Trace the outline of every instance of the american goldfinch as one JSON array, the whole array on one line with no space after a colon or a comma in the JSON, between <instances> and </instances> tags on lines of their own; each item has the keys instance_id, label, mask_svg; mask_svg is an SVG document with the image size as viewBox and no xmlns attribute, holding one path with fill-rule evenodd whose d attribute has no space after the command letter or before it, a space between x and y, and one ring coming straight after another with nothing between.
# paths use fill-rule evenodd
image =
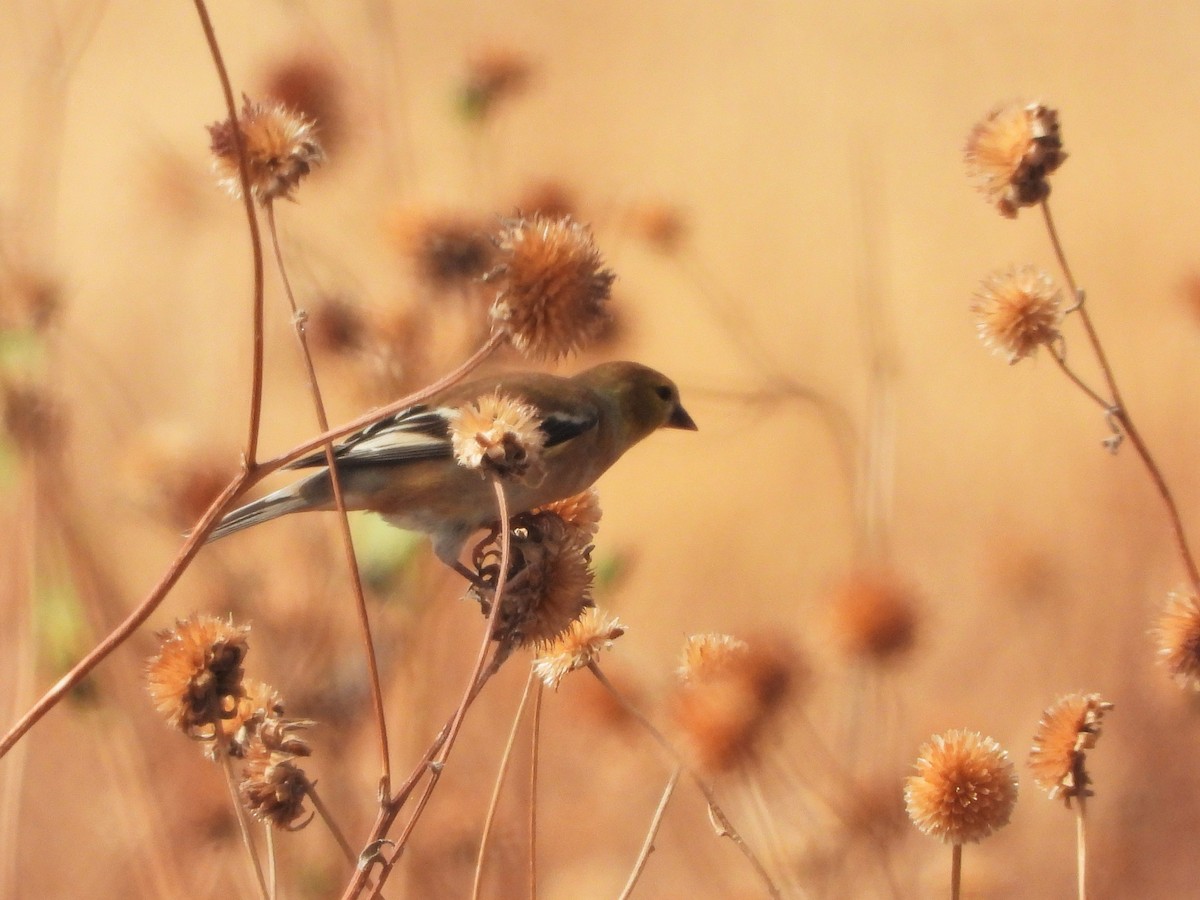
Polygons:
<instances>
[{"instance_id":1,"label":"american goldfinch","mask_svg":"<svg viewBox=\"0 0 1200 900\"><path fill-rule=\"evenodd\" d=\"M505 492L511 515L582 492L636 443L661 427L696 430L696 425L680 403L677 386L664 375L634 362L609 362L567 378L541 373L510 373L459 384L427 404L410 407L358 431L333 448L346 509L375 511L397 527L428 533L438 558L460 571L459 555L470 534L496 520L496 498L488 478L456 461L450 427L468 403L499 394L519 402L534 413L541 446L538 477L505 479ZM288 468L320 467L318 472L227 514L211 534L209 541L293 512L335 509L325 454L319 451L294 461Z\"/></svg>"}]
</instances>

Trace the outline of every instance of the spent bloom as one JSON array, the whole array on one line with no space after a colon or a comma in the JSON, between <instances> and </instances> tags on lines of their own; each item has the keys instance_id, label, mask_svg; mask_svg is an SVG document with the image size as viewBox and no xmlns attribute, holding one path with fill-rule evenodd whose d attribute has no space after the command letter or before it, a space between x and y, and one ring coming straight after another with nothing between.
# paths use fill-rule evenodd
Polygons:
<instances>
[{"instance_id":1,"label":"spent bloom","mask_svg":"<svg viewBox=\"0 0 1200 900\"><path fill-rule=\"evenodd\" d=\"M496 391L452 411L449 416L451 442L457 462L464 467L504 478L514 478L535 484L545 475L541 465L541 453L546 436L540 427L541 420L536 409Z\"/></svg>"},{"instance_id":2,"label":"spent bloom","mask_svg":"<svg viewBox=\"0 0 1200 900\"><path fill-rule=\"evenodd\" d=\"M588 609L570 625L566 632L542 648L533 664L534 673L549 687L556 689L564 677L571 672L586 667L597 659L603 650L611 648L613 641L625 633L625 628L616 617L609 618L593 607Z\"/></svg>"},{"instance_id":3,"label":"spent bloom","mask_svg":"<svg viewBox=\"0 0 1200 900\"><path fill-rule=\"evenodd\" d=\"M972 129L963 151L969 175L1004 217L1016 217L1019 208L1038 204L1049 195L1050 187L1046 178L1066 160L1067 154L1063 151L1057 112L1039 103L1017 103L998 107Z\"/></svg>"},{"instance_id":4,"label":"spent bloom","mask_svg":"<svg viewBox=\"0 0 1200 900\"><path fill-rule=\"evenodd\" d=\"M977 318L977 330L984 344L1013 364L1032 355L1039 346L1049 346L1060 337L1059 327L1062 320L1062 295L1049 275L1033 266L1025 265L995 272L983 281L970 308Z\"/></svg>"},{"instance_id":5,"label":"spent bloom","mask_svg":"<svg viewBox=\"0 0 1200 900\"><path fill-rule=\"evenodd\" d=\"M264 204L281 197L288 199L303 177L324 160L324 153L315 137L313 122L278 103L253 101L243 96L243 107L237 122L247 162L250 190L255 199ZM237 198L242 191L234 124L227 119L209 126L213 164L221 185Z\"/></svg>"},{"instance_id":6,"label":"spent bloom","mask_svg":"<svg viewBox=\"0 0 1200 900\"><path fill-rule=\"evenodd\" d=\"M308 820L295 824L305 811L304 802L312 785L296 761L299 754L279 749L257 735L245 753L245 763L239 788L239 793L246 808L258 819L281 829L297 830L307 824Z\"/></svg>"},{"instance_id":7,"label":"spent bloom","mask_svg":"<svg viewBox=\"0 0 1200 900\"><path fill-rule=\"evenodd\" d=\"M770 640L748 643L727 635L708 634L690 637L685 645L678 670L679 682L672 704L672 714L675 724L686 740L699 766L710 772L726 772L753 761L761 741L786 701L794 693L803 673L791 648Z\"/></svg>"},{"instance_id":8,"label":"spent bloom","mask_svg":"<svg viewBox=\"0 0 1200 900\"><path fill-rule=\"evenodd\" d=\"M235 717L238 703L244 695L242 663L248 648L246 637L249 628L212 616L196 614L186 619L178 620L174 627L158 633L161 642L158 654L148 661L146 678L153 703L171 725L196 740L213 741L222 729L222 722Z\"/></svg>"},{"instance_id":9,"label":"spent bloom","mask_svg":"<svg viewBox=\"0 0 1200 900\"><path fill-rule=\"evenodd\" d=\"M589 533L567 523L556 513L544 511L518 514L511 519L510 563L494 639L516 646L535 646L552 642L564 634L585 611L593 606L592 591L594 576L591 565L592 543ZM473 558L480 583L469 592L478 599L487 613L491 608L486 595L496 587L501 558L500 537L496 527L475 549Z\"/></svg>"},{"instance_id":10,"label":"spent bloom","mask_svg":"<svg viewBox=\"0 0 1200 900\"><path fill-rule=\"evenodd\" d=\"M1017 798L1017 778L1008 754L993 740L974 732L954 729L935 736L919 750L915 774L906 779L904 794L909 817L921 832L951 845L978 842L1008 823Z\"/></svg>"},{"instance_id":11,"label":"spent bloom","mask_svg":"<svg viewBox=\"0 0 1200 900\"><path fill-rule=\"evenodd\" d=\"M856 572L837 587L833 594L831 610L833 629L842 648L851 657L879 663L888 662L905 654L914 644L917 625L916 601L909 588L893 575L883 572Z\"/></svg>"},{"instance_id":12,"label":"spent bloom","mask_svg":"<svg viewBox=\"0 0 1200 900\"><path fill-rule=\"evenodd\" d=\"M1200 600L1194 592L1171 592L1155 628L1160 660L1177 682L1182 686L1200 689Z\"/></svg>"},{"instance_id":13,"label":"spent bloom","mask_svg":"<svg viewBox=\"0 0 1200 900\"><path fill-rule=\"evenodd\" d=\"M558 359L579 349L603 331L608 318L606 308L615 274L606 267L589 229L568 216L553 218L536 215L507 221L497 238L499 264L486 277L500 286L490 312L494 326L505 333L519 352L532 359Z\"/></svg>"},{"instance_id":14,"label":"spent bloom","mask_svg":"<svg viewBox=\"0 0 1200 900\"><path fill-rule=\"evenodd\" d=\"M1034 739L1034 744L1028 760L1035 783L1046 792L1051 799L1061 797L1069 807L1072 798L1092 796L1088 787L1090 780L1085 768L1086 751L1094 747L1101 731L1100 724L1102 716L1114 706L1095 693L1089 694L1074 693L1060 698L1042 714Z\"/></svg>"}]
</instances>

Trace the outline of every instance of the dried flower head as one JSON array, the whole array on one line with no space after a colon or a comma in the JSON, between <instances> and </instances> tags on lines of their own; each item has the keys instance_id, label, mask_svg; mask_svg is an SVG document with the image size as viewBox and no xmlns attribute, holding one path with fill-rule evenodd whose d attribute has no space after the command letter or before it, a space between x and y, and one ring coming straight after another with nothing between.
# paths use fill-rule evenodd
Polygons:
<instances>
[{"instance_id":1,"label":"dried flower head","mask_svg":"<svg viewBox=\"0 0 1200 900\"><path fill-rule=\"evenodd\" d=\"M243 803L255 818L281 829L298 830L306 825L312 816L302 822L296 822L304 813L304 802L312 785L303 770L298 766L294 754L271 748L266 742L256 737L247 749L239 792Z\"/></svg>"},{"instance_id":2,"label":"dried flower head","mask_svg":"<svg viewBox=\"0 0 1200 900\"><path fill-rule=\"evenodd\" d=\"M406 211L396 218L391 228L401 252L410 261L417 278L440 290L479 281L494 267L496 251L491 227L471 217L447 212Z\"/></svg>"},{"instance_id":3,"label":"dried flower head","mask_svg":"<svg viewBox=\"0 0 1200 900\"><path fill-rule=\"evenodd\" d=\"M1157 623L1156 632L1159 658L1176 681L1182 686L1200 690L1200 597L1189 591L1171 592Z\"/></svg>"},{"instance_id":4,"label":"dried flower head","mask_svg":"<svg viewBox=\"0 0 1200 900\"><path fill-rule=\"evenodd\" d=\"M671 254L679 250L687 235L687 221L682 211L677 207L661 203L640 205L631 211L630 223L635 234L648 244L651 248L665 254Z\"/></svg>"},{"instance_id":5,"label":"dried flower head","mask_svg":"<svg viewBox=\"0 0 1200 900\"><path fill-rule=\"evenodd\" d=\"M152 514L166 522L173 529L185 529L193 526L228 483L233 474L227 454L215 447L205 444L198 434L187 428L169 425L158 425L141 435L126 455L127 472L134 495Z\"/></svg>"},{"instance_id":6,"label":"dried flower head","mask_svg":"<svg viewBox=\"0 0 1200 900\"><path fill-rule=\"evenodd\" d=\"M0 329L27 329L41 333L60 321L63 304L61 283L45 271L19 264L7 269L0 269Z\"/></svg>"},{"instance_id":7,"label":"dried flower head","mask_svg":"<svg viewBox=\"0 0 1200 900\"><path fill-rule=\"evenodd\" d=\"M310 122L319 130L323 147L332 153L343 135L346 118L344 107L344 85L333 63L319 56L304 53L275 63L264 75L264 94L283 107L297 113Z\"/></svg>"},{"instance_id":8,"label":"dried flower head","mask_svg":"<svg viewBox=\"0 0 1200 900\"><path fill-rule=\"evenodd\" d=\"M1094 747L1101 731L1100 722L1104 714L1113 708L1113 704L1103 700L1099 694L1084 694L1076 693L1059 698L1053 705L1044 711L1034 738L1034 744L1028 760L1036 784L1045 791L1051 799L1061 797L1069 808L1072 798L1092 796L1088 787L1091 782L1085 768L1086 751Z\"/></svg>"},{"instance_id":9,"label":"dried flower head","mask_svg":"<svg viewBox=\"0 0 1200 900\"><path fill-rule=\"evenodd\" d=\"M773 640L756 641L752 644L724 635L701 635L688 638L679 672L680 681L671 705L673 721L684 736L699 766L708 772L724 772L752 762L761 741L786 701L795 691L803 673L793 649Z\"/></svg>"},{"instance_id":10,"label":"dried flower head","mask_svg":"<svg viewBox=\"0 0 1200 900\"><path fill-rule=\"evenodd\" d=\"M166 717L169 724L194 739L208 741L217 739L221 722L236 717L238 703L244 695L242 663L248 648L246 638L249 628L213 616L194 614L186 619L178 620L174 627L157 633L161 642L158 654L147 661L148 688L156 708Z\"/></svg>"},{"instance_id":11,"label":"dried flower head","mask_svg":"<svg viewBox=\"0 0 1200 900\"><path fill-rule=\"evenodd\" d=\"M988 199L1006 217L1014 218L1020 208L1037 204L1049 195L1050 187L1045 178L1064 162L1068 155L1063 150L1057 111L1037 103L1004 105L994 110L971 130L964 151L968 173Z\"/></svg>"},{"instance_id":12,"label":"dried flower head","mask_svg":"<svg viewBox=\"0 0 1200 900\"><path fill-rule=\"evenodd\" d=\"M602 650L611 648L612 642L625 633L625 627L614 617L610 619L593 607L584 611L570 626L567 631L554 640L543 645L533 663L534 674L549 687L556 689L563 678L571 672L587 666L598 658Z\"/></svg>"},{"instance_id":13,"label":"dried flower head","mask_svg":"<svg viewBox=\"0 0 1200 900\"><path fill-rule=\"evenodd\" d=\"M332 294L316 298L309 304L304 324L309 343L314 351L338 357L353 356L361 351L367 343L369 326L366 315L359 305L339 294Z\"/></svg>"},{"instance_id":14,"label":"dried flower head","mask_svg":"<svg viewBox=\"0 0 1200 900\"><path fill-rule=\"evenodd\" d=\"M49 458L61 454L66 439L67 427L66 414L60 401L43 386L31 381L11 381L4 379L0 384L0 403L2 407L3 427L13 445L22 453L30 457Z\"/></svg>"},{"instance_id":15,"label":"dried flower head","mask_svg":"<svg viewBox=\"0 0 1200 900\"><path fill-rule=\"evenodd\" d=\"M252 101L244 96L242 109L237 122L246 156L251 194L263 205L280 197L289 199L302 178L324 160L324 154L315 137L313 122L278 103ZM209 126L213 164L221 184L235 197L241 197L241 180L233 122L226 120Z\"/></svg>"},{"instance_id":16,"label":"dried flower head","mask_svg":"<svg viewBox=\"0 0 1200 900\"><path fill-rule=\"evenodd\" d=\"M983 281L970 308L977 318L977 329L984 343L1012 364L1033 354L1040 345L1049 346L1060 337L1059 326L1062 320L1061 293L1049 275L1029 264L995 272Z\"/></svg>"},{"instance_id":17,"label":"dried flower head","mask_svg":"<svg viewBox=\"0 0 1200 900\"><path fill-rule=\"evenodd\" d=\"M515 50L503 47L491 47L476 52L469 58L467 76L460 95L460 106L464 116L471 120L480 120L487 117L500 101L519 94L526 87L533 69L527 57Z\"/></svg>"},{"instance_id":18,"label":"dried flower head","mask_svg":"<svg viewBox=\"0 0 1200 900\"><path fill-rule=\"evenodd\" d=\"M557 515L567 525L578 530L590 540L598 533L602 512L597 491L592 487L580 493L548 504L531 511L535 513L548 512Z\"/></svg>"},{"instance_id":19,"label":"dried flower head","mask_svg":"<svg viewBox=\"0 0 1200 900\"><path fill-rule=\"evenodd\" d=\"M510 564L494 639L513 646L533 646L549 643L562 636L593 602L591 594L594 578L591 566L592 545L586 532L569 525L555 513L544 511L517 515L511 518ZM491 608L487 595L496 585L501 555L499 529L495 528L474 550L474 561L480 584L470 590L487 613Z\"/></svg>"},{"instance_id":20,"label":"dried flower head","mask_svg":"<svg viewBox=\"0 0 1200 900\"><path fill-rule=\"evenodd\" d=\"M607 318L606 305L615 275L605 266L588 228L568 217L554 219L536 216L507 221L497 240L500 264L486 276L501 285L491 311L494 326L506 333L519 352L532 359L557 359L577 350L602 331Z\"/></svg>"},{"instance_id":21,"label":"dried flower head","mask_svg":"<svg viewBox=\"0 0 1200 900\"><path fill-rule=\"evenodd\" d=\"M910 590L890 573L865 571L853 574L834 591L831 610L834 632L845 652L854 657L875 662L888 662L904 654L913 646L917 623L916 602Z\"/></svg>"},{"instance_id":22,"label":"dried flower head","mask_svg":"<svg viewBox=\"0 0 1200 900\"><path fill-rule=\"evenodd\" d=\"M242 684L242 696L236 700L231 715L218 723L219 732L225 737L224 743L230 756L243 757L259 729L268 720L279 720L284 714L284 704L281 695L270 685L252 678L244 678Z\"/></svg>"},{"instance_id":23,"label":"dried flower head","mask_svg":"<svg viewBox=\"0 0 1200 900\"><path fill-rule=\"evenodd\" d=\"M993 740L974 732L956 729L935 736L920 749L915 774L907 778L904 791L907 810L910 818L919 830L946 843L959 844L978 842L1008 823L1017 798L1018 784L1014 768L1006 752Z\"/></svg>"},{"instance_id":24,"label":"dried flower head","mask_svg":"<svg viewBox=\"0 0 1200 900\"><path fill-rule=\"evenodd\" d=\"M497 391L451 411L448 417L451 441L457 461L462 466L502 478L511 478L536 484L544 475L540 458L546 435L540 428L541 419L535 409Z\"/></svg>"},{"instance_id":25,"label":"dried flower head","mask_svg":"<svg viewBox=\"0 0 1200 900\"><path fill-rule=\"evenodd\" d=\"M562 182L547 179L535 182L525 186L513 208L521 210L528 216L539 215L545 218L577 217L579 205L573 190Z\"/></svg>"}]
</instances>

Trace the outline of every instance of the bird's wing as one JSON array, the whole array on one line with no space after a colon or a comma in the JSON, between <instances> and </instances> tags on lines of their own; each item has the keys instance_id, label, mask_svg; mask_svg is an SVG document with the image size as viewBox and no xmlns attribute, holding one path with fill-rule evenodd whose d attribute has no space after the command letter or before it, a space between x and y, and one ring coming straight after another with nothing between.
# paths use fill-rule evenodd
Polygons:
<instances>
[{"instance_id":1,"label":"bird's wing","mask_svg":"<svg viewBox=\"0 0 1200 900\"><path fill-rule=\"evenodd\" d=\"M338 465L364 465L448 458L454 454L449 434L449 417L453 410L445 407L416 406L387 417L351 435L333 449ZM544 447L549 448L563 444L596 428L600 418L597 408L557 410L548 414L540 421L539 428L546 436ZM317 451L290 463L287 468L302 468L323 466L326 461L324 451Z\"/></svg>"}]
</instances>

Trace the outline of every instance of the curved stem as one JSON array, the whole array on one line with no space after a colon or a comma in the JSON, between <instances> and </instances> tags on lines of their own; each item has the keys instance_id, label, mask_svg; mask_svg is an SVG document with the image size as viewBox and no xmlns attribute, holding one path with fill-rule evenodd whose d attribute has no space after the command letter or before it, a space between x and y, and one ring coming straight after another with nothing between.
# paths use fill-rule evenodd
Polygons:
<instances>
[{"instance_id":1,"label":"curved stem","mask_svg":"<svg viewBox=\"0 0 1200 900\"><path fill-rule=\"evenodd\" d=\"M339 526L340 534L355 602L366 661L381 764L379 797L386 797L390 792L391 773L389 745L379 669L371 629L368 611L340 478L336 464L332 441L328 441L323 445ZM264 205L274 256L290 309L319 427L323 433L330 429L327 414L304 328L304 317L297 305L282 255L273 203L269 201Z\"/></svg>"},{"instance_id":2,"label":"curved stem","mask_svg":"<svg viewBox=\"0 0 1200 900\"><path fill-rule=\"evenodd\" d=\"M317 813L325 823L349 863L354 864L356 860L354 852L330 811L317 792L315 782L309 782L306 786L307 794Z\"/></svg>"},{"instance_id":3,"label":"curved stem","mask_svg":"<svg viewBox=\"0 0 1200 900\"><path fill-rule=\"evenodd\" d=\"M270 900L271 894L266 881L258 855L255 850L245 810L241 804L231 760L224 746L217 746L216 751L221 760L233 807L235 817L238 823L242 844L246 851L261 895L266 900Z\"/></svg>"},{"instance_id":4,"label":"curved stem","mask_svg":"<svg viewBox=\"0 0 1200 900\"><path fill-rule=\"evenodd\" d=\"M1156 489L1166 506L1177 549L1185 568L1192 589L1200 591L1200 570L1192 553L1175 499L1158 464L1137 428L1123 400L1113 372L1078 286L1065 255L1047 200L1042 200L1041 207L1047 232L1057 259L1073 295L1078 298L1077 312L1102 373L1112 399L1110 413L1121 426L1147 470Z\"/></svg>"},{"instance_id":5,"label":"curved stem","mask_svg":"<svg viewBox=\"0 0 1200 900\"><path fill-rule=\"evenodd\" d=\"M654 841L660 827L664 814L681 774L682 769L677 766L672 772L657 807L633 870L617 900L628 900L647 863L648 859L654 848Z\"/></svg>"},{"instance_id":6,"label":"curved stem","mask_svg":"<svg viewBox=\"0 0 1200 900\"><path fill-rule=\"evenodd\" d=\"M195 5L220 83L231 128L231 133L238 161L241 195L248 222L253 262L253 347L251 397L247 442L244 454L246 468L253 468L256 462L262 408L264 332L264 269L262 243L250 183L249 172L244 143L231 84L204 0L194 0Z\"/></svg>"}]
</instances>

